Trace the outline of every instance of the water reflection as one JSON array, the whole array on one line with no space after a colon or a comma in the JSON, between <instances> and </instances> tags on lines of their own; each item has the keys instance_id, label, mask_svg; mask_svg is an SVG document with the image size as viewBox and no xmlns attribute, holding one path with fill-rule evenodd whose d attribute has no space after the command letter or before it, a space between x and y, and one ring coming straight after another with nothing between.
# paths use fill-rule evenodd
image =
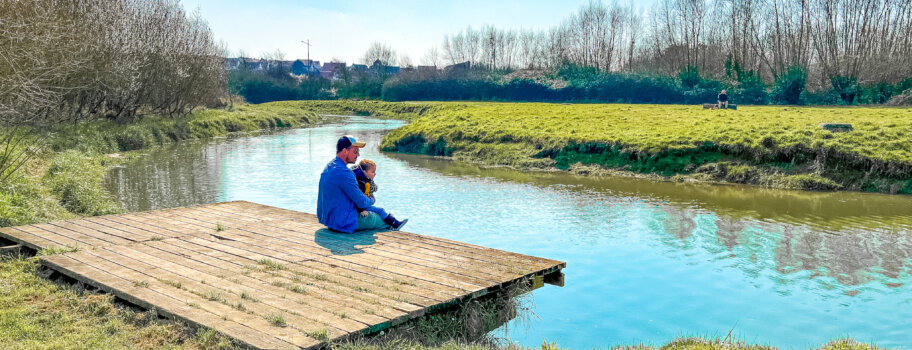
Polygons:
<instances>
[{"instance_id":1,"label":"water reflection","mask_svg":"<svg viewBox=\"0 0 912 350\"><path fill-rule=\"evenodd\" d=\"M575 349L638 342L663 343L681 334L724 335L736 324L735 334L748 341L791 347L817 346L836 336L848 334L888 347L912 343L912 307L912 290L908 271L912 268L912 197L870 194L781 191L749 187L667 183L628 178L594 178L555 173L525 173L502 168L484 169L475 165L415 155L382 154L370 146L361 155L378 162L378 204L401 216L410 217L409 231L567 261L567 287L536 290L536 318L525 331L512 328L510 336L527 346L539 345L544 338ZM269 135L179 146L151 154L109 174L105 182L130 211L239 199L315 213L316 178L334 153L333 144L340 134L352 134L375 147L384 133L402 123L356 118L351 122ZM357 254L361 246L372 244L370 236L350 238L344 243L321 233L316 242L338 254Z\"/></svg>"}]
</instances>

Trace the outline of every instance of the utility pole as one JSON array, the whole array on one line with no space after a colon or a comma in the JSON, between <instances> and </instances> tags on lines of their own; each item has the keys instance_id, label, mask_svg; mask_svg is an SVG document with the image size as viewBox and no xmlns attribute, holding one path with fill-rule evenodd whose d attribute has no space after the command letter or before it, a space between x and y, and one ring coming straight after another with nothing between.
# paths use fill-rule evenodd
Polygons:
<instances>
[{"instance_id":1,"label":"utility pole","mask_svg":"<svg viewBox=\"0 0 912 350\"><path fill-rule=\"evenodd\" d=\"M311 45L308 38L308 40L305 42L306 41L301 41L301 43L305 44L307 47L307 59L310 65L312 65L312 61L310 59L309 54L309 50Z\"/></svg>"}]
</instances>

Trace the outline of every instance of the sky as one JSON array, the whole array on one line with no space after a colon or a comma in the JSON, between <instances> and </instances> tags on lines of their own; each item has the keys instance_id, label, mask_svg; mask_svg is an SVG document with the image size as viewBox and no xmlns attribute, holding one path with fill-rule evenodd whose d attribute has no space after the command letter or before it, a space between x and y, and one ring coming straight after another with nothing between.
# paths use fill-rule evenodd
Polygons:
<instances>
[{"instance_id":1,"label":"sky","mask_svg":"<svg viewBox=\"0 0 912 350\"><path fill-rule=\"evenodd\" d=\"M364 53L373 42L381 42L395 49L399 56L407 55L416 66L431 47L440 46L445 35L453 35L469 26L476 29L487 24L503 29L548 29L560 23L590 1L588 0L407 0L376 1L364 0L324 0L320 1L298 0L182 0L183 7L189 12L198 11L209 24L217 40L224 42L229 50L229 56L235 57L241 49L249 57L262 57L264 53L282 50L287 60L307 58L307 46L301 42L310 40L310 58L322 62L339 59L350 64L359 62ZM637 8L646 6L655 0L635 1Z\"/></svg>"}]
</instances>

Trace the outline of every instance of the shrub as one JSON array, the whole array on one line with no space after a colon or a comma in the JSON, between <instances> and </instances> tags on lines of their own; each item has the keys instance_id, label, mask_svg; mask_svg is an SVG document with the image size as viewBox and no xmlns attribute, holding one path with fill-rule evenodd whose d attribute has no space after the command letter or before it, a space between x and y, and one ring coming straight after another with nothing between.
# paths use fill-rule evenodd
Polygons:
<instances>
[{"instance_id":1,"label":"shrub","mask_svg":"<svg viewBox=\"0 0 912 350\"><path fill-rule=\"evenodd\" d=\"M801 99L801 94L805 91L805 87L807 82L807 71L801 66L795 65L787 68L786 72L776 78L774 85L773 98L776 103L780 103L792 105L796 105L800 103Z\"/></svg>"}]
</instances>

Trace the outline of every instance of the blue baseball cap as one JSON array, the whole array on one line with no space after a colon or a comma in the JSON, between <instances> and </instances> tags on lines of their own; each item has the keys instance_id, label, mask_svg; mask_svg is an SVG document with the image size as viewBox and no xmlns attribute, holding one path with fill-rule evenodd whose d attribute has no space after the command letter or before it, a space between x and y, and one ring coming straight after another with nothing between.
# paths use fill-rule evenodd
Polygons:
<instances>
[{"instance_id":1,"label":"blue baseball cap","mask_svg":"<svg viewBox=\"0 0 912 350\"><path fill-rule=\"evenodd\" d=\"M365 142L358 142L353 136L349 135L343 135L337 142L337 152L338 152L351 146L362 148L366 146Z\"/></svg>"}]
</instances>

